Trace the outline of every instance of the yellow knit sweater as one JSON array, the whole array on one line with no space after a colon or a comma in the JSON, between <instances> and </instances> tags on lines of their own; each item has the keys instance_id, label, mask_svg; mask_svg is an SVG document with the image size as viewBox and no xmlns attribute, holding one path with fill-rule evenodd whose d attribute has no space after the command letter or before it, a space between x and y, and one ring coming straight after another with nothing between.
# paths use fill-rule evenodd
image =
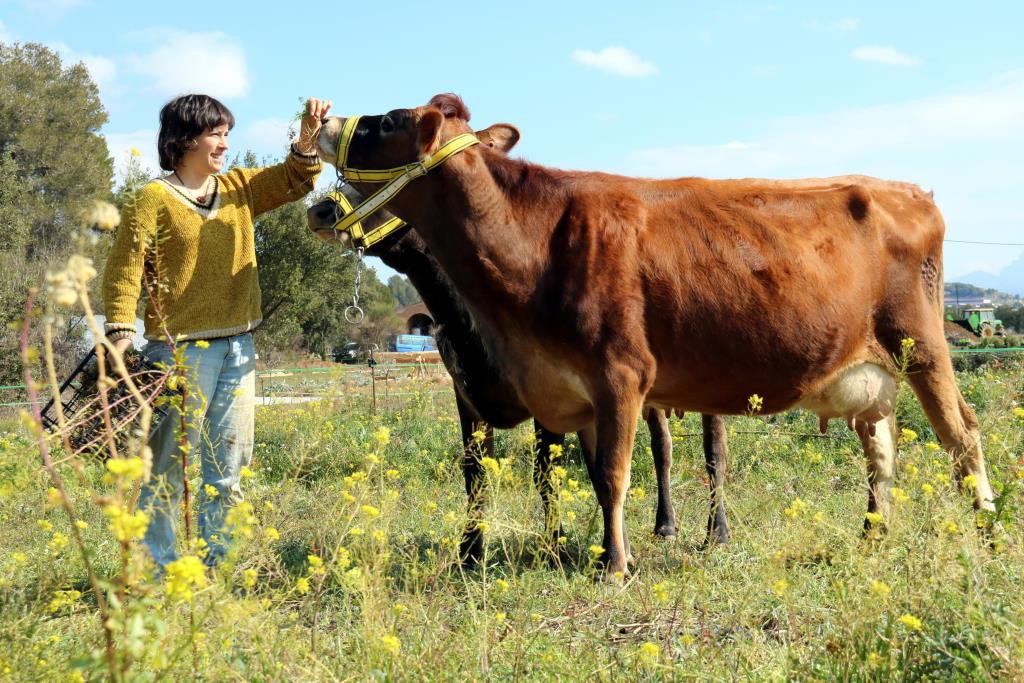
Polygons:
<instances>
[{"instance_id":1,"label":"yellow knit sweater","mask_svg":"<svg viewBox=\"0 0 1024 683\"><path fill-rule=\"evenodd\" d=\"M215 177L216 191L208 208L201 208L161 178L147 183L123 209L121 222L103 274L103 293L107 336L113 339L134 334L136 310L144 275L149 295L145 316L145 337L150 340L162 339L167 331L178 340L224 337L249 331L261 323L261 302L254 243L254 217L305 196L313 187L322 165L315 156L300 155L293 151L283 163L262 169L236 168Z\"/></svg>"}]
</instances>

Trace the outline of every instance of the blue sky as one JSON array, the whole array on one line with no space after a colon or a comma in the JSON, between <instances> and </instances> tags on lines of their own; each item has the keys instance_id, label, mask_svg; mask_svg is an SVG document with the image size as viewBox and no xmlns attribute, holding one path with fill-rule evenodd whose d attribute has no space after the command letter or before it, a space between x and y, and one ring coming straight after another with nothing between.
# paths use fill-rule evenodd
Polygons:
<instances>
[{"instance_id":1,"label":"blue sky","mask_svg":"<svg viewBox=\"0 0 1024 683\"><path fill-rule=\"evenodd\" d=\"M90 67L111 120L103 131L116 160L135 145L155 170L156 113L168 98L185 91L205 91L224 100L237 116L232 147L269 155L283 154L288 123L303 97L332 98L337 114L373 113L421 104L438 91L462 94L480 128L500 120L516 124L524 134L516 153L541 164L651 176L797 177L860 173L915 182L933 191L947 221L947 239L1024 244L1024 39L1024 2L899 2L644 2L413 3L394 0L373 3L103 2L96 0L0 0L0 41L39 41ZM946 245L946 279L978 269L995 273L1023 255L1024 246Z\"/></svg>"}]
</instances>

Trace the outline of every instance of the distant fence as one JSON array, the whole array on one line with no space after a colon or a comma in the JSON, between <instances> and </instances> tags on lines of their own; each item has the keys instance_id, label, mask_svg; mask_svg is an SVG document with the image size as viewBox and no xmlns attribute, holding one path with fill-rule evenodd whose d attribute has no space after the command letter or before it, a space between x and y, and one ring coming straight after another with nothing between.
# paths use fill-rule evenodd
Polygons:
<instances>
[{"instance_id":1,"label":"distant fence","mask_svg":"<svg viewBox=\"0 0 1024 683\"><path fill-rule=\"evenodd\" d=\"M405 394L390 391L390 382L401 379L436 377L447 374L446 366L439 362L422 363L382 363L371 366L339 364L335 366L302 368L268 369L256 371L258 396L268 400L261 401L266 404L289 402L277 399L293 398L308 400L327 397L339 393L322 391L323 387L301 380L306 376L322 376L335 382L340 381L361 383L369 386L372 400L387 399ZM25 385L0 385L0 400L10 398L8 402L0 402L0 408L24 407L31 404L24 399ZM949 348L952 355L977 354L1001 354L1024 353L1024 347L1008 347L1004 348Z\"/></svg>"}]
</instances>

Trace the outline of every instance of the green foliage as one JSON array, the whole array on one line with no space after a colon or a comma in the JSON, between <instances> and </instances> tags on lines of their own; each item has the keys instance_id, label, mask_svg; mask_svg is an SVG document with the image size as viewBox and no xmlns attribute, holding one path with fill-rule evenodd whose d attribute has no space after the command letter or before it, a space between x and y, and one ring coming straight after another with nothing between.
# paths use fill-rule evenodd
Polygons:
<instances>
[{"instance_id":1,"label":"green foliage","mask_svg":"<svg viewBox=\"0 0 1024 683\"><path fill-rule=\"evenodd\" d=\"M420 295L412 285L408 279L403 276L397 275L393 275L388 279L387 284L388 288L396 301L399 307L405 307L420 301Z\"/></svg>"},{"instance_id":2,"label":"green foliage","mask_svg":"<svg viewBox=\"0 0 1024 683\"><path fill-rule=\"evenodd\" d=\"M28 288L41 286L46 270L57 267L75 251L89 257L105 253L105 248L79 236L81 210L93 200L110 198L112 168L105 142L98 132L107 119L96 88L83 64L64 66L55 52L39 44L0 45L0 223L4 229L4 238L0 243L0 321L22 320ZM0 385L20 381L16 335L5 326L0 331ZM80 331L71 324L59 331L58 360L62 363L74 361L74 347Z\"/></svg>"},{"instance_id":3,"label":"green foliage","mask_svg":"<svg viewBox=\"0 0 1024 683\"><path fill-rule=\"evenodd\" d=\"M1024 334L1024 305L1000 305L995 308L995 318L1002 321L1007 330L1014 331L1020 334Z\"/></svg>"}]
</instances>

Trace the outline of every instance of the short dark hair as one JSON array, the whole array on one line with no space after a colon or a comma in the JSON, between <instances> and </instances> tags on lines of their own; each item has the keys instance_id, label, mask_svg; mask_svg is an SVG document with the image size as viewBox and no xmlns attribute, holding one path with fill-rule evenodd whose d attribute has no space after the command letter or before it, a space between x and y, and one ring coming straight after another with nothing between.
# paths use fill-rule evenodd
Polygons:
<instances>
[{"instance_id":1,"label":"short dark hair","mask_svg":"<svg viewBox=\"0 0 1024 683\"><path fill-rule=\"evenodd\" d=\"M195 139L207 130L225 124L231 129L235 124L234 116L226 106L216 99L204 94L189 94L175 98L164 105L160 112L160 128L157 142L160 167L167 171L173 171L181 162L185 154L195 143Z\"/></svg>"}]
</instances>

